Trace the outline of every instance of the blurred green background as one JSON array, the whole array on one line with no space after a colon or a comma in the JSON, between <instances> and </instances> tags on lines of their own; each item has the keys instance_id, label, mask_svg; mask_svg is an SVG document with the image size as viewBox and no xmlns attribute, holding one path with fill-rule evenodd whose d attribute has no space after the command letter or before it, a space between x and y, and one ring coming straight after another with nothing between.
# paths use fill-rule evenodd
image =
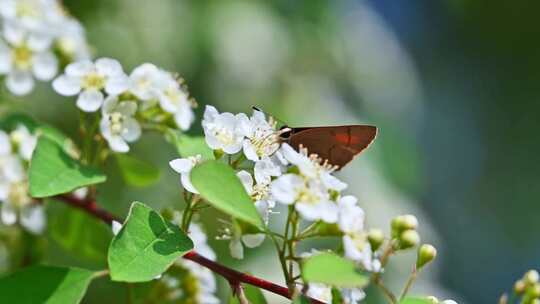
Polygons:
<instances>
[{"instance_id":1,"label":"blurred green background","mask_svg":"<svg viewBox=\"0 0 540 304\"><path fill-rule=\"evenodd\" d=\"M417 294L433 294L456 299L460 303L495 303L502 292L528 268L540 268L539 216L540 178L540 31L538 26L540 1L526 1L418 0L412 1L375 0L371 1L260 1L100 0L84 1L66 0L65 5L85 26L96 57L107 56L117 58L127 71L144 62L151 62L184 76L199 104L198 117L206 104L215 104L221 111L250 112L251 105L257 105L293 126L370 123L380 126L380 135L372 147L338 175L350 184L350 192L358 196L366 211L369 225L388 228L389 219L404 212L419 215L423 240L439 247L439 259L424 275L413 291ZM109 163L110 183L100 189L100 201L119 216L125 214L131 201L140 200L156 207L181 206L178 176L168 169L167 162L176 156L175 150L156 135L147 135L134 146L133 154L162 168L163 174L159 183L147 189L126 187L118 175L114 162ZM33 94L13 103L16 107L75 136L78 116L73 100L56 96L49 86L42 84ZM272 249L267 245L250 251L240 264L229 257L226 242L212 241L221 262L277 281L281 279ZM102 280L93 285L84 303L119 303L125 298L125 288ZM60 250L54 240L49 239L45 261L52 263L97 267L103 262L87 260ZM401 286L414 258L409 254L391 264L387 272L394 288ZM208 233L214 237L220 225L213 211L205 211L204 219ZM201 131L198 123L190 132L198 135ZM379 303L377 296L370 296L369 303ZM3 91L3 99L14 99ZM223 283L222 293L229 293Z\"/></svg>"}]
</instances>

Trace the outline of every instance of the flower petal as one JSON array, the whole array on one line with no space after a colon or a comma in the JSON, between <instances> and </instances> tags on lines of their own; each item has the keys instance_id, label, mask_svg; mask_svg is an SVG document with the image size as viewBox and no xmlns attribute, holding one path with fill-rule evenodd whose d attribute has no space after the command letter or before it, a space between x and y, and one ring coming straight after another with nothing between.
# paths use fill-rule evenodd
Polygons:
<instances>
[{"instance_id":1,"label":"flower petal","mask_svg":"<svg viewBox=\"0 0 540 304\"><path fill-rule=\"evenodd\" d=\"M191 181L189 173L183 173L185 174L181 174L181 182L184 189L192 193L199 194L198 190L194 187Z\"/></svg>"},{"instance_id":2,"label":"flower petal","mask_svg":"<svg viewBox=\"0 0 540 304\"><path fill-rule=\"evenodd\" d=\"M265 238L265 234L261 234L247 234L242 236L242 240L246 247L251 248L255 248L259 246L264 242Z\"/></svg>"},{"instance_id":3,"label":"flower petal","mask_svg":"<svg viewBox=\"0 0 540 304\"><path fill-rule=\"evenodd\" d=\"M16 95L20 96L25 95L31 92L34 87L34 80L31 74L27 71L21 71L15 70L8 74L6 81L6 86L10 92Z\"/></svg>"},{"instance_id":4,"label":"flower petal","mask_svg":"<svg viewBox=\"0 0 540 304\"><path fill-rule=\"evenodd\" d=\"M124 73L121 65L117 60L109 58L101 58L96 61L95 67L98 72L98 73L111 77L121 76L125 74Z\"/></svg>"},{"instance_id":5,"label":"flower petal","mask_svg":"<svg viewBox=\"0 0 540 304\"><path fill-rule=\"evenodd\" d=\"M82 60L70 64L66 66L65 73L67 76L76 77L82 77L90 73L94 70L94 64L89 60Z\"/></svg>"},{"instance_id":6,"label":"flower petal","mask_svg":"<svg viewBox=\"0 0 540 304\"><path fill-rule=\"evenodd\" d=\"M129 151L129 147L125 140L121 137L112 135L114 136L106 137L105 137L110 147L114 152L125 153Z\"/></svg>"},{"instance_id":7,"label":"flower petal","mask_svg":"<svg viewBox=\"0 0 540 304\"><path fill-rule=\"evenodd\" d=\"M126 118L124 122L122 132L121 134L124 139L128 142L133 142L137 140L141 135L141 128L139 124L135 119L131 118Z\"/></svg>"},{"instance_id":8,"label":"flower petal","mask_svg":"<svg viewBox=\"0 0 540 304\"><path fill-rule=\"evenodd\" d=\"M88 90L84 90L79 96L76 103L81 110L85 112L93 112L97 111L104 102L104 98L103 93L97 90L90 89Z\"/></svg>"},{"instance_id":9,"label":"flower petal","mask_svg":"<svg viewBox=\"0 0 540 304\"><path fill-rule=\"evenodd\" d=\"M232 257L238 259L243 259L244 255L243 250L243 246L240 240L238 239L234 239L230 241L229 246L230 252Z\"/></svg>"},{"instance_id":10,"label":"flower petal","mask_svg":"<svg viewBox=\"0 0 540 304\"><path fill-rule=\"evenodd\" d=\"M4 203L1 207L0 213L0 217L2 221L5 225L12 225L16 223L17 217L16 211L11 204L7 203Z\"/></svg>"},{"instance_id":11,"label":"flower petal","mask_svg":"<svg viewBox=\"0 0 540 304\"><path fill-rule=\"evenodd\" d=\"M72 96L77 95L81 91L80 80L79 78L65 75L61 75L53 81L52 85L54 90L59 94L65 96Z\"/></svg>"},{"instance_id":12,"label":"flower petal","mask_svg":"<svg viewBox=\"0 0 540 304\"><path fill-rule=\"evenodd\" d=\"M178 158L169 162L170 167L175 171L178 173L188 173L192 170L193 166L193 162L190 159L186 158Z\"/></svg>"},{"instance_id":13,"label":"flower petal","mask_svg":"<svg viewBox=\"0 0 540 304\"><path fill-rule=\"evenodd\" d=\"M238 179L239 178L243 185L246 191L250 196L253 191L253 178L251 175L251 174L244 170L237 172Z\"/></svg>"},{"instance_id":14,"label":"flower petal","mask_svg":"<svg viewBox=\"0 0 540 304\"><path fill-rule=\"evenodd\" d=\"M122 76L111 77L107 79L105 89L106 92L111 95L118 95L124 92L128 89L129 85L129 79L124 75L120 75Z\"/></svg>"},{"instance_id":15,"label":"flower petal","mask_svg":"<svg viewBox=\"0 0 540 304\"><path fill-rule=\"evenodd\" d=\"M37 234L42 233L45 227L46 223L45 213L43 206L39 205L27 207L21 210L21 216L20 221L22 226L32 233Z\"/></svg>"},{"instance_id":16,"label":"flower petal","mask_svg":"<svg viewBox=\"0 0 540 304\"><path fill-rule=\"evenodd\" d=\"M48 81L52 79L56 75L58 71L58 60L52 53L48 52L46 53L39 54L34 57L34 61L32 66L33 72L35 76L38 80L44 81Z\"/></svg>"}]
</instances>

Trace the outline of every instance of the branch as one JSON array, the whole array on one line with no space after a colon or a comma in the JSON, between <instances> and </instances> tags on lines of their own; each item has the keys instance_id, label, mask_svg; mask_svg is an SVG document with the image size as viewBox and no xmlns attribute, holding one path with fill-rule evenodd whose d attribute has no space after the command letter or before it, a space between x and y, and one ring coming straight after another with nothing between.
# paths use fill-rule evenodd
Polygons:
<instances>
[{"instance_id":1,"label":"branch","mask_svg":"<svg viewBox=\"0 0 540 304\"><path fill-rule=\"evenodd\" d=\"M269 281L240 272L208 259L200 255L194 251L191 251L184 255L183 258L192 261L209 269L225 278L233 286L237 286L241 283L252 285L270 292L276 294L280 295L288 299L292 299L292 292L290 292L288 288L275 284ZM113 215L107 211L99 207L95 201L76 198L73 195L67 194L56 196L56 198L67 204L80 209L110 225L114 220L122 223L123 219ZM310 298L308 298L312 304L323 304L323 302Z\"/></svg>"}]
</instances>

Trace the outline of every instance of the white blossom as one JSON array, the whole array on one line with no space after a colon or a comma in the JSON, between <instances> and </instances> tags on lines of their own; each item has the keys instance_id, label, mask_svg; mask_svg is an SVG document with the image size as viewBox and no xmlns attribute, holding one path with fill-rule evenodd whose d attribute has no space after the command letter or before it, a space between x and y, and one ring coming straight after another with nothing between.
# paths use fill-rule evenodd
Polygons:
<instances>
[{"instance_id":1,"label":"white blossom","mask_svg":"<svg viewBox=\"0 0 540 304\"><path fill-rule=\"evenodd\" d=\"M6 155L0 156L0 200L2 202L0 213L0 219L6 225L12 225L16 223L18 218L21 225L29 231L35 234L41 233L45 226L45 214L42 206L35 204L29 194L29 187L27 177L21 159L15 155Z\"/></svg>"},{"instance_id":2,"label":"white blossom","mask_svg":"<svg viewBox=\"0 0 540 304\"><path fill-rule=\"evenodd\" d=\"M356 304L364 299L366 296L365 292L361 289L357 288L345 288L340 290L341 295L343 302L343 304Z\"/></svg>"},{"instance_id":3,"label":"white blossom","mask_svg":"<svg viewBox=\"0 0 540 304\"><path fill-rule=\"evenodd\" d=\"M63 20L65 15L59 1L55 0L0 0L0 15L6 22L14 24L23 28L26 30L38 33L43 35L49 33L54 30L59 30L54 26Z\"/></svg>"},{"instance_id":4,"label":"white blossom","mask_svg":"<svg viewBox=\"0 0 540 304\"><path fill-rule=\"evenodd\" d=\"M0 75L6 75L6 85L9 91L15 95L26 95L34 88L35 84L34 78L43 81L51 80L57 73L58 65L58 61L56 57L50 49L51 41L48 37L33 35L30 34L21 27L13 24L4 24L3 33L4 42L0 42Z\"/></svg>"},{"instance_id":5,"label":"white blossom","mask_svg":"<svg viewBox=\"0 0 540 304\"><path fill-rule=\"evenodd\" d=\"M163 110L174 115L174 119L177 125L183 130L188 130L195 119L193 108L194 104L190 99L188 93L181 85L178 80L174 78L172 74L164 71L160 71L160 82L161 90L158 91L159 103Z\"/></svg>"},{"instance_id":6,"label":"white blossom","mask_svg":"<svg viewBox=\"0 0 540 304\"><path fill-rule=\"evenodd\" d=\"M281 152L283 156L289 163L298 167L300 174L307 178L319 179L328 190L342 191L346 189L347 185L331 174L336 169L333 167L320 162L322 161L315 155L308 155L308 150L302 147L299 152L295 150L288 144L284 143L281 147Z\"/></svg>"},{"instance_id":7,"label":"white blossom","mask_svg":"<svg viewBox=\"0 0 540 304\"><path fill-rule=\"evenodd\" d=\"M197 194L199 193L193 185L192 186L190 175L193 168L202 161L202 155L198 155L185 158L181 158L175 159L169 162L170 167L176 172L181 174L181 182L185 190L189 191L189 192Z\"/></svg>"},{"instance_id":8,"label":"white blossom","mask_svg":"<svg viewBox=\"0 0 540 304\"><path fill-rule=\"evenodd\" d=\"M228 112L220 113L212 106L206 106L202 123L205 135L205 138L208 146L214 150L222 150L228 154L234 154L238 152L242 149L244 137L242 132L240 120L248 118L243 114L234 115Z\"/></svg>"},{"instance_id":9,"label":"white blossom","mask_svg":"<svg viewBox=\"0 0 540 304\"><path fill-rule=\"evenodd\" d=\"M116 236L119 233L123 226L121 223L113 220L111 224L112 233Z\"/></svg>"},{"instance_id":10,"label":"white blossom","mask_svg":"<svg viewBox=\"0 0 540 304\"><path fill-rule=\"evenodd\" d=\"M117 96L109 96L105 102L102 109L102 118L100 124L100 129L101 133L107 141L112 151L124 153L129 151L128 143L136 141L141 136L141 128L137 120L133 117L137 108L137 104L132 101L123 101L119 102Z\"/></svg>"},{"instance_id":11,"label":"white blossom","mask_svg":"<svg viewBox=\"0 0 540 304\"><path fill-rule=\"evenodd\" d=\"M100 58L94 63L88 60L83 60L72 63L67 66L64 74L60 76L53 81L53 87L60 95L69 96L79 95L77 99L77 105L82 111L89 112L97 111L103 103L105 98L103 91L110 95L117 95L122 93L127 90L129 83L128 77L124 73L122 67L118 61L108 58Z\"/></svg>"},{"instance_id":12,"label":"white blossom","mask_svg":"<svg viewBox=\"0 0 540 304\"><path fill-rule=\"evenodd\" d=\"M197 281L198 288L196 290L197 294L195 296L196 303L214 304L218 304L220 303L219 299L215 296L217 289L216 281L213 272L197 263L181 258L176 261L176 263L191 272L190 273ZM217 259L215 253L207 243L207 237L199 224L195 223L191 223L189 228L188 235L193 242L195 251L205 257L211 260Z\"/></svg>"},{"instance_id":13,"label":"white blossom","mask_svg":"<svg viewBox=\"0 0 540 304\"><path fill-rule=\"evenodd\" d=\"M243 144L243 151L247 159L256 162L273 155L280 147L279 131L278 133L275 128L275 123L271 121L267 121L263 112L255 110L251 118L248 119L246 116L242 116L240 120L241 127L241 131L245 137Z\"/></svg>"},{"instance_id":14,"label":"white blossom","mask_svg":"<svg viewBox=\"0 0 540 304\"><path fill-rule=\"evenodd\" d=\"M160 85L159 80L161 79L160 74L160 69L153 64L149 63L144 63L133 70L129 77L129 91L141 100L146 101L153 99L157 99L159 90L162 85Z\"/></svg>"},{"instance_id":15,"label":"white blossom","mask_svg":"<svg viewBox=\"0 0 540 304\"><path fill-rule=\"evenodd\" d=\"M255 161L254 169L254 173L255 179L258 184L270 184L272 177L279 177L282 173L282 167L275 159L274 161L275 157L269 158L271 157L266 157L256 162Z\"/></svg>"},{"instance_id":16,"label":"white blossom","mask_svg":"<svg viewBox=\"0 0 540 304\"><path fill-rule=\"evenodd\" d=\"M287 205L294 204L295 208L304 219L311 221L322 220L328 223L335 223L338 218L338 207L336 203L331 200L328 190L319 182L311 179L307 181L300 176L295 174L285 174L271 183L271 192L276 201Z\"/></svg>"},{"instance_id":17,"label":"white blossom","mask_svg":"<svg viewBox=\"0 0 540 304\"><path fill-rule=\"evenodd\" d=\"M339 214L338 225L340 230L346 234L352 234L364 231L364 219L365 215L363 209L357 205L357 201L356 197L352 196L344 196L339 199L338 204L339 210Z\"/></svg>"},{"instance_id":18,"label":"white blossom","mask_svg":"<svg viewBox=\"0 0 540 304\"><path fill-rule=\"evenodd\" d=\"M453 300L448 299L443 301L442 300L441 304L458 304L457 302Z\"/></svg>"},{"instance_id":19,"label":"white blossom","mask_svg":"<svg viewBox=\"0 0 540 304\"><path fill-rule=\"evenodd\" d=\"M11 140L17 148L20 156L25 160L29 161L30 160L37 143L37 136L31 134L29 130L25 126L21 124L22 125L18 125L16 129L10 133Z\"/></svg>"},{"instance_id":20,"label":"white blossom","mask_svg":"<svg viewBox=\"0 0 540 304\"><path fill-rule=\"evenodd\" d=\"M11 153L12 152L12 148L10 140L10 136L6 133L4 131L0 130L0 157L5 156Z\"/></svg>"}]
</instances>

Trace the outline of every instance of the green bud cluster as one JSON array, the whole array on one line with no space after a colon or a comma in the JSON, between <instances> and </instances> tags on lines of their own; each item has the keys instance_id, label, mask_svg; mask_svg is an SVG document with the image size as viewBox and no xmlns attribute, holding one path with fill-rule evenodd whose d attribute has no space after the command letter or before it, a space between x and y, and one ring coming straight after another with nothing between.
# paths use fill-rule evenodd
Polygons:
<instances>
[{"instance_id":1,"label":"green bud cluster","mask_svg":"<svg viewBox=\"0 0 540 304\"><path fill-rule=\"evenodd\" d=\"M535 270L529 270L522 278L515 282L514 287L514 293L518 295L522 296L521 303L526 304L540 304L540 277L539 273Z\"/></svg>"},{"instance_id":2,"label":"green bud cluster","mask_svg":"<svg viewBox=\"0 0 540 304\"><path fill-rule=\"evenodd\" d=\"M416 230L418 226L418 222L417 218L413 215L401 215L394 218L391 223L391 231L392 239L396 241L396 250L403 250L412 248L416 246L420 243L420 236Z\"/></svg>"}]
</instances>

